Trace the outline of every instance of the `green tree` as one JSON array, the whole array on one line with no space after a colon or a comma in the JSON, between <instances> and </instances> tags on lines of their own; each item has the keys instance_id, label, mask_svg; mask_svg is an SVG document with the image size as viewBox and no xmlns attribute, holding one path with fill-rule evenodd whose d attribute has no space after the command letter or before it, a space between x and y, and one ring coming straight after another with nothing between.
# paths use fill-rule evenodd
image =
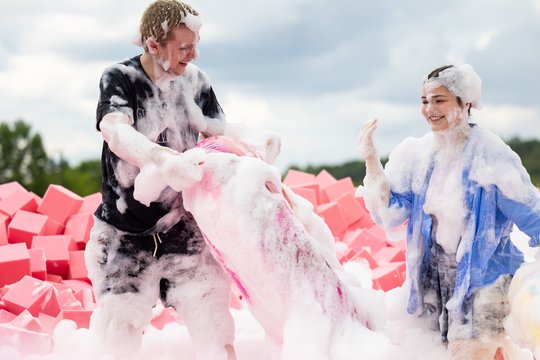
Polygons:
<instances>
[{"instance_id":1,"label":"green tree","mask_svg":"<svg viewBox=\"0 0 540 360\"><path fill-rule=\"evenodd\" d=\"M523 165L527 170L531 177L531 181L537 186L540 186L540 141L535 139L525 140L521 140L518 138L513 138L506 143L520 156Z\"/></svg>"},{"instance_id":2,"label":"green tree","mask_svg":"<svg viewBox=\"0 0 540 360\"><path fill-rule=\"evenodd\" d=\"M56 181L53 183L61 185L67 188L81 196L84 196L98 192L101 190L101 160L91 160L83 161L74 167L70 167L63 159L63 163L56 175Z\"/></svg>"},{"instance_id":3,"label":"green tree","mask_svg":"<svg viewBox=\"0 0 540 360\"><path fill-rule=\"evenodd\" d=\"M22 120L17 120L11 126L6 123L0 123L0 183L4 183L12 181L17 181L27 189L41 195L48 186L49 182L46 175L48 163L48 158L42 143L41 136L32 132L30 126Z\"/></svg>"}]
</instances>

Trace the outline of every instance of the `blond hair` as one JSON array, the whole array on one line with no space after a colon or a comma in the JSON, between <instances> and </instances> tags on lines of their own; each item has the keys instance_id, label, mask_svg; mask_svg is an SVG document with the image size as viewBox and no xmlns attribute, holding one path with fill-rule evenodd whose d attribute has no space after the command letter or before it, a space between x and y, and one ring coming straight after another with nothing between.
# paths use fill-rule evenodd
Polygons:
<instances>
[{"instance_id":1,"label":"blond hair","mask_svg":"<svg viewBox=\"0 0 540 360\"><path fill-rule=\"evenodd\" d=\"M140 26L141 41L145 49L147 49L145 43L147 39L152 38L162 45L166 43L171 33L171 30L184 24L185 18L188 14L188 13L198 17L198 12L189 5L175 0L157 0L150 4L143 14L141 19Z\"/></svg>"}]
</instances>

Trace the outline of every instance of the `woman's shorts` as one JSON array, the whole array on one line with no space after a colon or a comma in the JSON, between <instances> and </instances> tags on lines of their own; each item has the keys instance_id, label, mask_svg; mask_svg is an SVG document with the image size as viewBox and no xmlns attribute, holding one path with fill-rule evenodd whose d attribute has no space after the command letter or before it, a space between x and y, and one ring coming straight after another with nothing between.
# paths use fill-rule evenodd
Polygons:
<instances>
[{"instance_id":1,"label":"woman's shorts","mask_svg":"<svg viewBox=\"0 0 540 360\"><path fill-rule=\"evenodd\" d=\"M507 295L512 276L508 274L502 275L493 283L478 289L469 297L464 300L461 317L457 319L450 318L446 305L453 295L455 284L457 264L454 254L447 254L439 244L435 243L431 248L431 260L424 272L422 281L423 291L423 317L427 319L433 330L440 331L443 342L468 339L476 339L482 337L494 337L504 332L503 321L509 312L509 306Z\"/></svg>"}]
</instances>

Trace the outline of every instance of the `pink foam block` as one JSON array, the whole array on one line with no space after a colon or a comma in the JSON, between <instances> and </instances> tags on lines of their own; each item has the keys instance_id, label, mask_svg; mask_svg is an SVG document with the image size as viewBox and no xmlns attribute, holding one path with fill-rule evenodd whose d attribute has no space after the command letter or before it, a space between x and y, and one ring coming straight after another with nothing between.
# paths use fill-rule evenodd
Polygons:
<instances>
[{"instance_id":1,"label":"pink foam block","mask_svg":"<svg viewBox=\"0 0 540 360\"><path fill-rule=\"evenodd\" d=\"M57 295L58 300L61 310L83 310L82 304L79 301L75 296L74 291L69 288L58 292L58 297Z\"/></svg>"},{"instance_id":2,"label":"pink foam block","mask_svg":"<svg viewBox=\"0 0 540 360\"><path fill-rule=\"evenodd\" d=\"M297 185L314 182L315 178L315 175L296 170L290 169L284 178L283 183L291 187Z\"/></svg>"},{"instance_id":3,"label":"pink foam block","mask_svg":"<svg viewBox=\"0 0 540 360\"><path fill-rule=\"evenodd\" d=\"M92 290L92 285L86 281L71 279L68 280L64 280L61 282L65 285L66 285L72 289L76 293L80 290L84 289L88 289Z\"/></svg>"},{"instance_id":4,"label":"pink foam block","mask_svg":"<svg viewBox=\"0 0 540 360\"><path fill-rule=\"evenodd\" d=\"M3 309L0 309L0 323L8 323L12 321L12 320L16 318L16 315L10 312Z\"/></svg>"},{"instance_id":5,"label":"pink foam block","mask_svg":"<svg viewBox=\"0 0 540 360\"><path fill-rule=\"evenodd\" d=\"M392 262L398 262L405 261L405 255L402 249L395 247L383 247L373 256L379 264L387 263Z\"/></svg>"},{"instance_id":6,"label":"pink foam block","mask_svg":"<svg viewBox=\"0 0 540 360\"><path fill-rule=\"evenodd\" d=\"M376 253L382 248L386 246L384 239L379 239L375 237L366 229L357 229L347 240L351 248L358 252L361 248L366 247L370 248L372 254Z\"/></svg>"},{"instance_id":7,"label":"pink foam block","mask_svg":"<svg viewBox=\"0 0 540 360\"><path fill-rule=\"evenodd\" d=\"M345 242L346 244L350 244L356 235L357 236L361 231L361 229L349 229L343 234L342 235L341 241Z\"/></svg>"},{"instance_id":8,"label":"pink foam block","mask_svg":"<svg viewBox=\"0 0 540 360\"><path fill-rule=\"evenodd\" d=\"M67 285L63 283L63 279L62 278L61 282L51 282L48 280L51 285L57 290L57 294L58 293L65 290L69 289L71 288ZM49 277L49 276L50 275L46 276ZM56 276L55 274L54 276Z\"/></svg>"},{"instance_id":9,"label":"pink foam block","mask_svg":"<svg viewBox=\"0 0 540 360\"><path fill-rule=\"evenodd\" d=\"M49 186L44 196L41 204L38 208L38 212L47 216L60 223L64 224L69 217L77 212L83 203L83 198L60 185L49 185Z\"/></svg>"},{"instance_id":10,"label":"pink foam block","mask_svg":"<svg viewBox=\"0 0 540 360\"><path fill-rule=\"evenodd\" d=\"M62 283L63 279L63 277L59 275L47 273L47 276L46 281L52 284L58 283Z\"/></svg>"},{"instance_id":11,"label":"pink foam block","mask_svg":"<svg viewBox=\"0 0 540 360\"><path fill-rule=\"evenodd\" d=\"M393 241L389 240L390 241L387 241L388 246L395 247L400 249L404 251L405 253L406 249L406 240Z\"/></svg>"},{"instance_id":12,"label":"pink foam block","mask_svg":"<svg viewBox=\"0 0 540 360\"><path fill-rule=\"evenodd\" d=\"M368 213L367 206L366 208L365 202L363 197L359 196L357 197L355 196L358 202L364 209L366 213Z\"/></svg>"},{"instance_id":13,"label":"pink foam block","mask_svg":"<svg viewBox=\"0 0 540 360\"><path fill-rule=\"evenodd\" d=\"M0 287L17 282L26 275L31 275L31 264L30 255L25 244L21 243L16 244L11 244L3 246L0 246Z\"/></svg>"},{"instance_id":14,"label":"pink foam block","mask_svg":"<svg viewBox=\"0 0 540 360\"><path fill-rule=\"evenodd\" d=\"M327 197L329 201L335 201L341 197L346 194L355 194L355 188L353 183L350 177L346 177L324 187L322 187L322 191Z\"/></svg>"},{"instance_id":15,"label":"pink foam block","mask_svg":"<svg viewBox=\"0 0 540 360\"><path fill-rule=\"evenodd\" d=\"M291 190L296 194L311 202L314 207L318 205L317 192L317 191L311 188L301 187L296 186L298 187L291 187Z\"/></svg>"},{"instance_id":16,"label":"pink foam block","mask_svg":"<svg viewBox=\"0 0 540 360\"><path fill-rule=\"evenodd\" d=\"M10 219L7 215L3 214L0 213L0 246L6 245L8 244L7 227Z\"/></svg>"},{"instance_id":17,"label":"pink foam block","mask_svg":"<svg viewBox=\"0 0 540 360\"><path fill-rule=\"evenodd\" d=\"M89 329L90 318L93 311L81 310L62 310L57 318L57 319L62 320L73 320L76 324L78 329L83 328Z\"/></svg>"},{"instance_id":18,"label":"pink foam block","mask_svg":"<svg viewBox=\"0 0 540 360\"><path fill-rule=\"evenodd\" d=\"M59 235L63 234L65 229L65 225L58 222L50 218L48 218L46 223L45 228L43 235Z\"/></svg>"},{"instance_id":19,"label":"pink foam block","mask_svg":"<svg viewBox=\"0 0 540 360\"><path fill-rule=\"evenodd\" d=\"M335 250L337 259L341 262L345 262L349 253L351 252L351 250L347 244L341 241L336 241L335 244Z\"/></svg>"},{"instance_id":20,"label":"pink foam block","mask_svg":"<svg viewBox=\"0 0 540 360\"><path fill-rule=\"evenodd\" d=\"M373 289L380 289L384 291L387 291L399 286L402 284L402 278L400 269L401 263L388 263L388 264L375 268L372 273L373 277Z\"/></svg>"},{"instance_id":21,"label":"pink foam block","mask_svg":"<svg viewBox=\"0 0 540 360\"><path fill-rule=\"evenodd\" d=\"M66 223L64 234L71 235L73 241L77 243L85 244L89 241L90 232L94 222L92 213L77 213L77 214L70 216Z\"/></svg>"},{"instance_id":22,"label":"pink foam block","mask_svg":"<svg viewBox=\"0 0 540 360\"><path fill-rule=\"evenodd\" d=\"M7 293L9 289L9 285L1 287L0 288L0 302L1 300L6 293Z\"/></svg>"},{"instance_id":23,"label":"pink foam block","mask_svg":"<svg viewBox=\"0 0 540 360\"><path fill-rule=\"evenodd\" d=\"M369 213L365 212L367 213L361 217L360 220L356 221L355 223L351 224L349 228L354 229L368 229L374 225L375 224L371 217Z\"/></svg>"},{"instance_id":24,"label":"pink foam block","mask_svg":"<svg viewBox=\"0 0 540 360\"><path fill-rule=\"evenodd\" d=\"M388 241L385 230L380 226L375 224L376 225L371 226L368 231L375 237L379 239L384 240L385 242L389 242Z\"/></svg>"},{"instance_id":25,"label":"pink foam block","mask_svg":"<svg viewBox=\"0 0 540 360\"><path fill-rule=\"evenodd\" d=\"M33 197L36 203L37 207L39 207L39 206L42 202L42 198L38 195L32 192L29 193L33 196ZM36 209L37 211L37 208Z\"/></svg>"},{"instance_id":26,"label":"pink foam block","mask_svg":"<svg viewBox=\"0 0 540 360\"><path fill-rule=\"evenodd\" d=\"M406 261L402 261L400 262L395 262L391 264L397 264L397 268L400 273L401 277L401 284L405 281L406 277Z\"/></svg>"},{"instance_id":27,"label":"pink foam block","mask_svg":"<svg viewBox=\"0 0 540 360\"><path fill-rule=\"evenodd\" d=\"M315 212L322 217L330 229L333 235L339 237L347 228L347 226L344 215L336 202L330 202L317 207Z\"/></svg>"},{"instance_id":28,"label":"pink foam block","mask_svg":"<svg viewBox=\"0 0 540 360\"><path fill-rule=\"evenodd\" d=\"M96 302L94 298L93 291L90 287L89 289L80 289L76 291L75 291L74 295L76 299L80 302L84 310L94 311L92 310L94 310L96 306Z\"/></svg>"},{"instance_id":29,"label":"pink foam block","mask_svg":"<svg viewBox=\"0 0 540 360\"><path fill-rule=\"evenodd\" d=\"M43 249L39 248L35 248L33 249L29 249L28 251L30 255L31 274L34 278L45 281L47 273L45 253Z\"/></svg>"},{"instance_id":30,"label":"pink foam block","mask_svg":"<svg viewBox=\"0 0 540 360\"><path fill-rule=\"evenodd\" d=\"M373 269L377 268L379 265L369 249L370 248L362 248L351 257L348 261L352 262L357 261L364 260L368 262L370 268Z\"/></svg>"},{"instance_id":31,"label":"pink foam block","mask_svg":"<svg viewBox=\"0 0 540 360\"><path fill-rule=\"evenodd\" d=\"M60 320L55 317L42 313L39 313L38 318L44 331L48 334L52 336L54 329Z\"/></svg>"},{"instance_id":32,"label":"pink foam block","mask_svg":"<svg viewBox=\"0 0 540 360\"><path fill-rule=\"evenodd\" d=\"M78 211L80 213L86 213L88 212L93 214L102 201L102 196L100 192L83 197L83 203Z\"/></svg>"},{"instance_id":33,"label":"pink foam block","mask_svg":"<svg viewBox=\"0 0 540 360\"><path fill-rule=\"evenodd\" d=\"M50 354L52 349L52 340L50 335L42 332L37 332L28 330L14 326L9 323L0 324L0 336L1 344L18 350L23 356L30 355L43 355Z\"/></svg>"},{"instance_id":34,"label":"pink foam block","mask_svg":"<svg viewBox=\"0 0 540 360\"><path fill-rule=\"evenodd\" d=\"M0 212L4 213L10 217L13 217L18 210L23 210L31 212L35 212L37 208L37 204L35 199L33 195L29 192L23 189L16 189L8 195L0 200Z\"/></svg>"},{"instance_id":35,"label":"pink foam block","mask_svg":"<svg viewBox=\"0 0 540 360\"><path fill-rule=\"evenodd\" d=\"M44 331L39 320L33 316L31 313L24 309L18 316L10 322L11 325L28 330L36 332L44 332Z\"/></svg>"},{"instance_id":36,"label":"pink foam block","mask_svg":"<svg viewBox=\"0 0 540 360\"><path fill-rule=\"evenodd\" d=\"M44 234L47 217L40 214L28 212L23 210L19 210L12 219L8 226L8 243L26 243L27 247L31 248L33 236Z\"/></svg>"},{"instance_id":37,"label":"pink foam block","mask_svg":"<svg viewBox=\"0 0 540 360\"><path fill-rule=\"evenodd\" d=\"M151 325L155 327L160 330L162 330L166 324L176 322L176 319L174 315L174 311L172 308L167 307L163 308L162 308L160 312L152 318L151 323Z\"/></svg>"},{"instance_id":38,"label":"pink foam block","mask_svg":"<svg viewBox=\"0 0 540 360\"><path fill-rule=\"evenodd\" d=\"M317 183L322 187L328 186L329 185L337 181L329 172L323 169L317 174L316 179Z\"/></svg>"},{"instance_id":39,"label":"pink foam block","mask_svg":"<svg viewBox=\"0 0 540 360\"><path fill-rule=\"evenodd\" d=\"M53 316L57 316L60 310L60 307L57 299L56 292L52 285L46 282L33 278L29 276L25 276L18 282L11 286L3 298L5 309L17 315L26 309L35 317L40 312Z\"/></svg>"},{"instance_id":40,"label":"pink foam block","mask_svg":"<svg viewBox=\"0 0 540 360\"><path fill-rule=\"evenodd\" d=\"M13 192L17 190L27 190L21 185L15 181L7 183L1 184L0 185L0 200L5 198Z\"/></svg>"},{"instance_id":41,"label":"pink foam block","mask_svg":"<svg viewBox=\"0 0 540 360\"><path fill-rule=\"evenodd\" d=\"M67 276L70 258L69 255L68 246L71 239L69 235L55 235L51 236L35 236L33 240L32 248L39 248L43 249L45 253L47 272L48 274L52 274L60 276L64 278Z\"/></svg>"},{"instance_id":42,"label":"pink foam block","mask_svg":"<svg viewBox=\"0 0 540 360\"><path fill-rule=\"evenodd\" d=\"M361 219L361 218L367 214L357 201L353 193L347 193L342 196L336 200L344 215L346 223L349 227Z\"/></svg>"},{"instance_id":43,"label":"pink foam block","mask_svg":"<svg viewBox=\"0 0 540 360\"><path fill-rule=\"evenodd\" d=\"M84 251L70 251L69 254L69 269L67 277L69 279L81 280L89 282L87 269L85 264Z\"/></svg>"}]
</instances>

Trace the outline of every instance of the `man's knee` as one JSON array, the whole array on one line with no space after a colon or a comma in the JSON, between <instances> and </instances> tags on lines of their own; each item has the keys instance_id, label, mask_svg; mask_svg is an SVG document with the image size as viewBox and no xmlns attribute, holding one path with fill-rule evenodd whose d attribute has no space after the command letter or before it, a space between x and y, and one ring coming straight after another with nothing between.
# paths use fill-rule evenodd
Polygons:
<instances>
[{"instance_id":1,"label":"man's knee","mask_svg":"<svg viewBox=\"0 0 540 360\"><path fill-rule=\"evenodd\" d=\"M140 329L149 324L152 318L152 300L145 298L139 294L129 293L123 294L105 294L99 298L96 308L92 316L91 325L99 327L105 331L113 320L116 323L128 325L136 329Z\"/></svg>"}]
</instances>

